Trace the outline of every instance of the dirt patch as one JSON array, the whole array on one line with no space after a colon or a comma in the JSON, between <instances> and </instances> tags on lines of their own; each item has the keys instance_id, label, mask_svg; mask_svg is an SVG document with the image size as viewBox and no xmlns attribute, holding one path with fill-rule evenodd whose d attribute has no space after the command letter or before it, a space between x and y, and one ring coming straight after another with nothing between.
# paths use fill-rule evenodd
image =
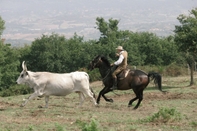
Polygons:
<instances>
[{"instance_id":1,"label":"dirt patch","mask_svg":"<svg viewBox=\"0 0 197 131\"><path fill-rule=\"evenodd\" d=\"M42 115L45 111L43 110L36 110L31 112L31 116L34 117Z\"/></svg>"},{"instance_id":2,"label":"dirt patch","mask_svg":"<svg viewBox=\"0 0 197 131\"><path fill-rule=\"evenodd\" d=\"M157 92L153 92L149 93L144 93L144 99L150 100L157 99L161 100L174 99L197 99L197 97L196 93L175 93L169 92L165 94L159 92L155 93Z\"/></svg>"},{"instance_id":3,"label":"dirt patch","mask_svg":"<svg viewBox=\"0 0 197 131\"><path fill-rule=\"evenodd\" d=\"M2 111L6 110L7 107L13 107L17 105L15 104L6 102L2 102L1 100L0 105L0 111Z\"/></svg>"}]
</instances>

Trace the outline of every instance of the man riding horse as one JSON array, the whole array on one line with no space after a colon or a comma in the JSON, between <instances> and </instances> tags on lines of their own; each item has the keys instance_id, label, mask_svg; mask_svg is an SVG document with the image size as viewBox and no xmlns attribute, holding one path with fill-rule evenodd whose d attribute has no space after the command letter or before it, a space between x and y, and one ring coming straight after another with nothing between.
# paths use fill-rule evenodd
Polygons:
<instances>
[{"instance_id":1,"label":"man riding horse","mask_svg":"<svg viewBox=\"0 0 197 131\"><path fill-rule=\"evenodd\" d=\"M104 85L104 88L100 91L98 96L97 99L97 104L99 104L101 96L108 102L113 102L113 99L110 99L105 96L105 94L111 91L113 86L113 80L115 83L114 85L116 85L117 79L116 77L119 77L117 78L121 80L118 81L118 86L117 90L127 90L132 89L134 92L136 96L129 101L128 106L128 107L132 106L132 103L137 100L138 100L137 104L135 105L134 109L137 109L143 99L143 92L146 87L147 87L151 80L154 80L155 86L156 84L158 88L162 93L162 86L161 81L162 83L162 77L159 73L153 72L145 73L144 71L136 69L134 70L130 69L128 70L124 68L126 68L127 62L127 54L120 45L117 49L120 53L119 54L120 62L115 63L113 64L119 65L118 69L113 72L113 76L115 76L114 81L112 78L111 65L109 61L103 56L99 55L94 58L90 63L88 67L88 68L90 71L96 68L99 68L99 71L102 77L102 81ZM123 69L121 68L125 69L121 72L116 76L116 71L118 71L118 72ZM116 64L119 63L121 64Z\"/></svg>"},{"instance_id":2,"label":"man riding horse","mask_svg":"<svg viewBox=\"0 0 197 131\"><path fill-rule=\"evenodd\" d=\"M115 70L112 74L113 80L113 87L109 89L113 90L117 89L117 77L116 75L120 73L122 70L126 69L127 65L127 60L128 54L126 50L124 50L122 46L118 46L116 49L117 53L116 52L116 56L119 56L119 59L115 62L112 64L111 65L111 66L116 65L114 66L118 66L116 70L115 68Z\"/></svg>"}]
</instances>

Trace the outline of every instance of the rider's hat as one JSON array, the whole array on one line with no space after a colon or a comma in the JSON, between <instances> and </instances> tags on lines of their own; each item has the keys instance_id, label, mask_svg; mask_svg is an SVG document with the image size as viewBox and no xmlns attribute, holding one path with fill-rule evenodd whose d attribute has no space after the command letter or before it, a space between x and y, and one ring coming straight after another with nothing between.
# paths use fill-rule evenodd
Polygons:
<instances>
[{"instance_id":1,"label":"rider's hat","mask_svg":"<svg viewBox=\"0 0 197 131\"><path fill-rule=\"evenodd\" d=\"M124 50L122 46L119 46L115 49L120 50Z\"/></svg>"}]
</instances>

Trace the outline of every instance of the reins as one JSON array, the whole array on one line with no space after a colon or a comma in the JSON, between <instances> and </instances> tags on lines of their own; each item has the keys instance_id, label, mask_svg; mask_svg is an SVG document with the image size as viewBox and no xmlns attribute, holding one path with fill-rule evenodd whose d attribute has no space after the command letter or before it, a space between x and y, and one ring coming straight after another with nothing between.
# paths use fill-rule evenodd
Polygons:
<instances>
[{"instance_id":1,"label":"reins","mask_svg":"<svg viewBox=\"0 0 197 131\"><path fill-rule=\"evenodd\" d=\"M108 70L106 75L102 80L102 81L105 80L110 73L111 72L111 68L109 69Z\"/></svg>"}]
</instances>

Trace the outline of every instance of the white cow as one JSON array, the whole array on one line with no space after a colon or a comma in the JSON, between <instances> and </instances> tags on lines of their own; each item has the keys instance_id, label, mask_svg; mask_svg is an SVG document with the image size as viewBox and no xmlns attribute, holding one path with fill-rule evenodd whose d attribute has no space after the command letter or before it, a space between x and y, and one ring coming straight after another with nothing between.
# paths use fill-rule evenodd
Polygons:
<instances>
[{"instance_id":1,"label":"white cow","mask_svg":"<svg viewBox=\"0 0 197 131\"><path fill-rule=\"evenodd\" d=\"M39 96L45 96L45 103L46 103L45 107L47 108L48 106L49 96L53 95L54 96L65 96L73 92L75 92L79 93L80 101L80 107L83 103L85 98L85 95L89 96L91 98L95 105L97 105L93 92L90 90L89 85L89 75L85 72L76 72L66 73L58 74L60 73L40 72L36 72L28 71L26 66L25 61L23 61L22 66L23 70L17 80L17 83L20 84L26 84L30 86L30 88L32 88L34 89L34 93L30 95L28 99L23 103L21 105L22 107L26 105L28 101L35 98Z\"/></svg>"}]
</instances>

